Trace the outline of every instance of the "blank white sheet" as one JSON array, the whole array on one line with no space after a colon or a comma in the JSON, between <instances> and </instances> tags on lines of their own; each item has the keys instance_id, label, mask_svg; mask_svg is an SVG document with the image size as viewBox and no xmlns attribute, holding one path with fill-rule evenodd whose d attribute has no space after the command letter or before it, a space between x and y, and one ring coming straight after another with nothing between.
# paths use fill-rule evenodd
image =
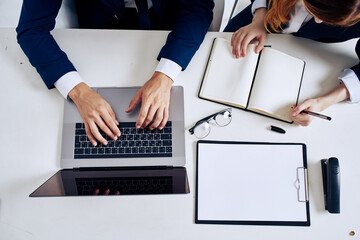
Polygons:
<instances>
[{"instance_id":1,"label":"blank white sheet","mask_svg":"<svg viewBox=\"0 0 360 240\"><path fill-rule=\"evenodd\" d=\"M301 145L247 144L199 143L198 150L198 167L197 172L198 176L197 189L197 221L268 221L307 222L307 213L306 202L298 202L298 191L296 185L298 167L304 167L303 149ZM304 176L303 171L300 171L300 200L305 199Z\"/></svg>"}]
</instances>

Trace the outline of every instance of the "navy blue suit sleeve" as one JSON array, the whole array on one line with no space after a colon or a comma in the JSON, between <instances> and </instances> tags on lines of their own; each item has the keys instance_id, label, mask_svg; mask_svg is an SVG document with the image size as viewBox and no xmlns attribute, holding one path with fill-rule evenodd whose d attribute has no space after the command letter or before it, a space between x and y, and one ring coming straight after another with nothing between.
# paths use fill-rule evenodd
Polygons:
<instances>
[{"instance_id":1,"label":"navy blue suit sleeve","mask_svg":"<svg viewBox=\"0 0 360 240\"><path fill-rule=\"evenodd\" d=\"M360 80L360 64L358 64L356 65L351 68L355 73L358 79ZM360 38L357 42L355 49L357 55L360 61Z\"/></svg>"},{"instance_id":2,"label":"navy blue suit sleeve","mask_svg":"<svg viewBox=\"0 0 360 240\"><path fill-rule=\"evenodd\" d=\"M61 6L62 0L24 0L21 12L19 23L16 29L18 42L31 63L36 69L42 78L48 88L51 88L56 81L62 76L68 72L76 70L65 54L60 48L50 33L54 29L55 23L55 19Z\"/></svg>"},{"instance_id":3,"label":"navy blue suit sleeve","mask_svg":"<svg viewBox=\"0 0 360 240\"><path fill-rule=\"evenodd\" d=\"M214 4L213 0L184 0L180 2L180 13L172 30L168 35L166 43L161 50L158 56L158 60L162 58L166 58L175 62L181 66L183 70L187 67L193 56L198 49L204 38L207 32L213 17L213 11Z\"/></svg>"}]
</instances>

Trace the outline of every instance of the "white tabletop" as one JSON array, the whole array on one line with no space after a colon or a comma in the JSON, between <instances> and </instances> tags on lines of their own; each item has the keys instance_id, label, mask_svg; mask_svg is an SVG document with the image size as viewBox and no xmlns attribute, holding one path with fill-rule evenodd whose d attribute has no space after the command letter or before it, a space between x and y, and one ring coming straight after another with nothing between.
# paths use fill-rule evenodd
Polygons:
<instances>
[{"instance_id":1,"label":"white tabletop","mask_svg":"<svg viewBox=\"0 0 360 240\"><path fill-rule=\"evenodd\" d=\"M36 71L29 63L16 41L15 29L0 29L0 76L2 87L0 98L1 105L0 134L0 239L144 239L344 239L357 239L360 232L360 159L360 150L357 136L360 132L360 109L358 104L339 103L323 112L334 119L330 122L316 118L308 128L284 123L241 110L233 109L233 122L225 128L213 127L208 140L260 141L273 142L298 142L306 144L309 173L311 227L224 225L200 225L194 223L195 200L195 179L196 139L186 133L186 165L191 190L191 194L177 195L80 197L30 198L29 194L59 169L62 111L64 98L55 89L48 91ZM53 32L58 43L67 54L86 82L92 87L107 86L140 86L150 78L157 63L156 57L166 38L167 32L147 31L71 30L60 29ZM324 44L284 35L268 37L267 44L306 61L306 69L299 101L328 92L338 84L337 77L343 68L352 66L358 62L354 51L355 41L337 44ZM185 86L185 125L186 129L203 117L225 108L221 105L198 99L197 95L213 38L219 36L230 39L230 33L208 33L202 45L186 70L180 74L175 84ZM339 158L341 173L341 214L331 214L324 210L320 160L334 156ZM270 124L284 128L287 132L284 136L269 130ZM348 234L352 230L357 232L354 238Z\"/></svg>"}]
</instances>

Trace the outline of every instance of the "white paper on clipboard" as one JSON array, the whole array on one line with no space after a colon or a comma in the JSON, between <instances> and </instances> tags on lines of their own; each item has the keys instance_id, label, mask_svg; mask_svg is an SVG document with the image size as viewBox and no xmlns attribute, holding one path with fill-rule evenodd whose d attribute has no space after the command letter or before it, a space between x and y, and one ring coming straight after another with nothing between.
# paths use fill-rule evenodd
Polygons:
<instances>
[{"instance_id":1,"label":"white paper on clipboard","mask_svg":"<svg viewBox=\"0 0 360 240\"><path fill-rule=\"evenodd\" d=\"M196 223L203 223L210 222L219 223L263 224L296 225L310 226L307 181L306 158L304 154L304 144L285 144L230 142L198 141L197 180Z\"/></svg>"}]
</instances>

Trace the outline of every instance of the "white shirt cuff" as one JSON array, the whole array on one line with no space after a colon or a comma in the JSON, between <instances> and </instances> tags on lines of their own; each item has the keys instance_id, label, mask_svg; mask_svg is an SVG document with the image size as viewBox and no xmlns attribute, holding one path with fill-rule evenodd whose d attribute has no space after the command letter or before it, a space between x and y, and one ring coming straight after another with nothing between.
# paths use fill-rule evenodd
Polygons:
<instances>
[{"instance_id":1,"label":"white shirt cuff","mask_svg":"<svg viewBox=\"0 0 360 240\"><path fill-rule=\"evenodd\" d=\"M360 83L358 78L353 70L349 69L345 69L340 75L339 78L344 84L346 87L350 95L349 102L354 103L360 102Z\"/></svg>"},{"instance_id":2,"label":"white shirt cuff","mask_svg":"<svg viewBox=\"0 0 360 240\"><path fill-rule=\"evenodd\" d=\"M173 61L165 58L161 58L155 70L156 71L160 72L168 76L169 77L175 82L175 80L181 71L182 70L181 66L176 63Z\"/></svg>"},{"instance_id":3,"label":"white shirt cuff","mask_svg":"<svg viewBox=\"0 0 360 240\"><path fill-rule=\"evenodd\" d=\"M72 71L67 73L58 79L54 84L55 86L65 99L67 99L68 95L68 94L75 86L83 81L80 75L76 71Z\"/></svg>"},{"instance_id":4,"label":"white shirt cuff","mask_svg":"<svg viewBox=\"0 0 360 240\"><path fill-rule=\"evenodd\" d=\"M255 0L252 5L251 10L251 11L254 16L254 12L255 14L256 9L261 8L267 8L267 5L266 0Z\"/></svg>"}]
</instances>

